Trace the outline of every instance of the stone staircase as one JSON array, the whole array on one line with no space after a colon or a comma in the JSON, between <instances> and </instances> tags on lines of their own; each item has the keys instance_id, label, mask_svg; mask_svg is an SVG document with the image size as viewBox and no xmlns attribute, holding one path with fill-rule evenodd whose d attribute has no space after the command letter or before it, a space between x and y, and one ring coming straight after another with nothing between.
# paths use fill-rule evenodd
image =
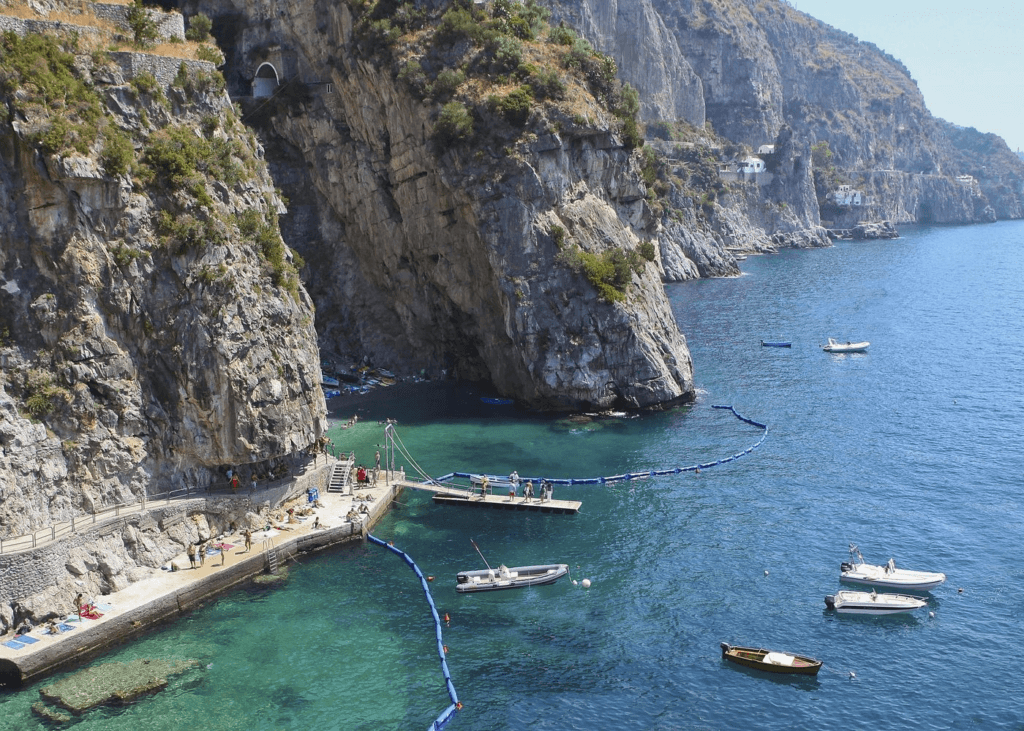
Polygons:
<instances>
[{"instance_id":1,"label":"stone staircase","mask_svg":"<svg viewBox=\"0 0 1024 731\"><path fill-rule=\"evenodd\" d=\"M328 492L341 493L343 494L349 490L350 480L354 462L349 460L335 462L332 467L328 482Z\"/></svg>"}]
</instances>

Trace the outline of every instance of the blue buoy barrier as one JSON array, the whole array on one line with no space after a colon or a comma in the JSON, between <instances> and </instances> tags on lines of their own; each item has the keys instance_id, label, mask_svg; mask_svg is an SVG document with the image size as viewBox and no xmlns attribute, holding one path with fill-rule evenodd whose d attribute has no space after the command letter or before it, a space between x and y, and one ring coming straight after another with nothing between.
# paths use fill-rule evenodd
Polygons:
<instances>
[{"instance_id":1,"label":"blue buoy barrier","mask_svg":"<svg viewBox=\"0 0 1024 731\"><path fill-rule=\"evenodd\" d=\"M694 472L730 462L751 453L765 441L768 433L768 426L739 414L732 405L712 405L713 409L729 410L738 420L763 430L761 437L756 443L744 450L725 458L710 462L660 470L651 470L608 476L585 478L569 478L525 477L520 479L521 485L530 480L536 485L545 481L553 485L585 485L604 484L686 472ZM447 482L456 478L469 479L476 477L479 473L453 472L433 480L438 483Z\"/></svg>"},{"instance_id":2,"label":"blue buoy barrier","mask_svg":"<svg viewBox=\"0 0 1024 731\"><path fill-rule=\"evenodd\" d=\"M368 533L367 539L371 542L387 549L402 558L413 570L419 579L427 601L435 626L435 633L442 672L451 703L429 726L428 731L440 731L449 723L461 706L451 678L445 655L441 625L441 621L431 594L427 581L418 567L408 554Z\"/></svg>"}]
</instances>

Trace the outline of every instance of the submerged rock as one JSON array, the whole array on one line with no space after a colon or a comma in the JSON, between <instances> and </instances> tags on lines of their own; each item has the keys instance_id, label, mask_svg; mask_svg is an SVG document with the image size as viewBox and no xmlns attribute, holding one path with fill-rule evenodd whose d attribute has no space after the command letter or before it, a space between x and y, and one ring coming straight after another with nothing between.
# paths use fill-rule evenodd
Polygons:
<instances>
[{"instance_id":1,"label":"submerged rock","mask_svg":"<svg viewBox=\"0 0 1024 731\"><path fill-rule=\"evenodd\" d=\"M40 689L40 695L46 701L79 715L92 708L103 705L127 703L145 694L157 692L168 685L169 678L198 665L196 660L139 659L125 663L108 663L88 668ZM42 716L41 710L33 709Z\"/></svg>"}]
</instances>

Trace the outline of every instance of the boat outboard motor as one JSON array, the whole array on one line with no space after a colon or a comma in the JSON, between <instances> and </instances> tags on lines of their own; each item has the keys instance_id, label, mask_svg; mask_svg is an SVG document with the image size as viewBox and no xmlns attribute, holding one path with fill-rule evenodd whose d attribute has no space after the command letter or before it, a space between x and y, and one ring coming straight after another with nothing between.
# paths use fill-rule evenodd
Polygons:
<instances>
[{"instance_id":1,"label":"boat outboard motor","mask_svg":"<svg viewBox=\"0 0 1024 731\"><path fill-rule=\"evenodd\" d=\"M457 573L457 584L464 584L468 582L468 576L464 573Z\"/></svg>"},{"instance_id":2,"label":"boat outboard motor","mask_svg":"<svg viewBox=\"0 0 1024 731\"><path fill-rule=\"evenodd\" d=\"M835 609L835 599L834 595L826 595L824 599L826 605L828 609Z\"/></svg>"},{"instance_id":3,"label":"boat outboard motor","mask_svg":"<svg viewBox=\"0 0 1024 731\"><path fill-rule=\"evenodd\" d=\"M853 570L854 566L852 563L846 562L841 562L841 572L847 572Z\"/></svg>"}]
</instances>

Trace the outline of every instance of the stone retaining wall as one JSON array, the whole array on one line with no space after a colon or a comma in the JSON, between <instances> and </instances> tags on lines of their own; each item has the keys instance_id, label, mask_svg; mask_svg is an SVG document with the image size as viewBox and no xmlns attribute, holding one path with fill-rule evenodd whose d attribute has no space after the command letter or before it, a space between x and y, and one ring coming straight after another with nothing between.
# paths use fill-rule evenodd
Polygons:
<instances>
[{"instance_id":1,"label":"stone retaining wall","mask_svg":"<svg viewBox=\"0 0 1024 731\"><path fill-rule=\"evenodd\" d=\"M109 52L110 58L120 67L126 78L133 78L143 72L148 72L155 77L162 87L166 88L170 86L174 80L182 63L193 73L200 71L208 74L213 72L216 68L214 64L208 61L192 60L127 51Z\"/></svg>"},{"instance_id":2,"label":"stone retaining wall","mask_svg":"<svg viewBox=\"0 0 1024 731\"><path fill-rule=\"evenodd\" d=\"M250 504L255 513L258 506L266 504L272 509L293 498L302 495L310 486L326 493L330 467L330 462L327 466L299 476L284 485L259 492L252 496L204 497L174 500L169 505L157 503L145 511L117 517L100 524L88 526L64 538L34 549L11 554L0 555L0 604L7 604L42 592L68 580L68 566L75 548L86 548L112 533L127 531L131 527L141 531L159 530L166 533L166 529L188 516L200 513L223 514Z\"/></svg>"},{"instance_id":3,"label":"stone retaining wall","mask_svg":"<svg viewBox=\"0 0 1024 731\"><path fill-rule=\"evenodd\" d=\"M184 17L179 13L173 12L169 13L150 8L146 8L149 10L151 19L156 23L157 39L160 43L168 41L173 37L184 40L185 36ZM128 5L118 4L92 3L88 7L96 17L109 22L128 34L132 32L127 22Z\"/></svg>"}]
</instances>

